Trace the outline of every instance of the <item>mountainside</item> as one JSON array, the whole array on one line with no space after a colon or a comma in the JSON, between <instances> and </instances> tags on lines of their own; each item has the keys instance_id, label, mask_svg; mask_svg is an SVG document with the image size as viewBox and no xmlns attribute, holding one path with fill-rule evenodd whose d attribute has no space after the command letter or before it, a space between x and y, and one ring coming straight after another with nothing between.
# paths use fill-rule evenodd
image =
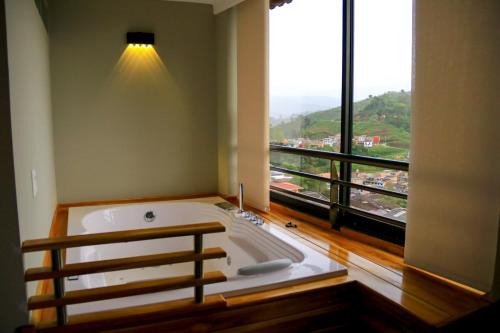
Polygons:
<instances>
[{"instance_id":1,"label":"mountainside","mask_svg":"<svg viewBox=\"0 0 500 333\"><path fill-rule=\"evenodd\" d=\"M354 119L353 128L354 136L364 135L371 136L380 136L381 145L368 148L354 146L355 152L375 156L400 159L406 159L409 146L410 114L410 92L402 91L398 92L388 92L378 96L372 96L368 98L354 103ZM296 116L286 122L272 126L270 130L270 136L271 142L281 143L285 140L304 138L312 140L319 140L340 133L340 107L337 107Z\"/></svg>"},{"instance_id":2,"label":"mountainside","mask_svg":"<svg viewBox=\"0 0 500 333\"><path fill-rule=\"evenodd\" d=\"M272 118L277 120L276 124L280 122L286 122L291 115L307 114L319 110L325 109L340 104L340 100L337 98L326 96L288 96L270 95L270 108L272 111Z\"/></svg>"}]
</instances>

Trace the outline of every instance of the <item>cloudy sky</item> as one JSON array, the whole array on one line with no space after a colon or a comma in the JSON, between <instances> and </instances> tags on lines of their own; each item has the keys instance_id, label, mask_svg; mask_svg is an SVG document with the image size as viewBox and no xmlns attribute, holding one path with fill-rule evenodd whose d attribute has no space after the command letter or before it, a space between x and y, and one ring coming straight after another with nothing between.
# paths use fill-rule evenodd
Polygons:
<instances>
[{"instance_id":1,"label":"cloudy sky","mask_svg":"<svg viewBox=\"0 0 500 333\"><path fill-rule=\"evenodd\" d=\"M342 0L295 0L290 4L271 10L270 15L270 87L272 96L329 96L339 100L341 85L341 53L342 43L341 38ZM363 99L370 94L376 95L391 90L410 90L411 83L412 13L412 0L355 0L355 27L354 96L355 100Z\"/></svg>"}]
</instances>

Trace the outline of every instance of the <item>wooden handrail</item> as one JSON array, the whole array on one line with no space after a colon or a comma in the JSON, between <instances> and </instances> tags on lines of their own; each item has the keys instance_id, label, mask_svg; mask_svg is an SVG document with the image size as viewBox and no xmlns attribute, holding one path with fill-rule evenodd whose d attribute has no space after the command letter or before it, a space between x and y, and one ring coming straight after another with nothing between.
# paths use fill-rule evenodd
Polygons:
<instances>
[{"instance_id":1,"label":"wooden handrail","mask_svg":"<svg viewBox=\"0 0 500 333\"><path fill-rule=\"evenodd\" d=\"M183 251L168 253L133 257L87 262L64 265L60 271L54 271L49 267L40 267L27 269L25 275L25 281L32 281L72 276L89 274L145 267L196 261L221 258L226 257L226 252L220 247L204 249L202 254L197 254L193 251Z\"/></svg>"},{"instance_id":2,"label":"wooden handrail","mask_svg":"<svg viewBox=\"0 0 500 333\"><path fill-rule=\"evenodd\" d=\"M102 233L49 238L30 240L24 241L21 248L23 253L37 251L68 248L93 245L115 243L136 241L175 237L223 232L225 231L225 226L219 222L202 223L164 227L132 230Z\"/></svg>"},{"instance_id":3,"label":"wooden handrail","mask_svg":"<svg viewBox=\"0 0 500 333\"><path fill-rule=\"evenodd\" d=\"M134 282L119 285L88 289L66 292L64 296L57 298L52 295L33 296L28 299L28 309L33 310L43 308L89 302L115 298L132 296L176 289L199 286L226 281L227 280L222 272L217 271L215 272L209 272L204 274L203 278L197 280L193 275L159 279Z\"/></svg>"},{"instance_id":4,"label":"wooden handrail","mask_svg":"<svg viewBox=\"0 0 500 333\"><path fill-rule=\"evenodd\" d=\"M52 279L54 286L54 294L29 297L27 310L33 310L50 307L56 307L57 321L58 326L63 326L67 324L67 305L159 292L190 287L194 287L194 303L199 304L204 302L203 285L208 284L222 282L227 280L223 273L217 271L203 274L203 261L207 259L223 258L228 254L221 248L215 248L203 249L203 234L225 232L225 226L219 222L208 222L193 224L91 234L29 240L22 243L22 253L46 250L50 250L51 258L51 267L39 267L27 269L25 273L25 281ZM62 250L68 248L105 244L140 241L176 237L193 236L194 250L140 256L79 263L64 265L62 257ZM96 273L187 262L194 262L194 275L165 278L133 282L119 285L65 292L64 283L64 277Z\"/></svg>"}]
</instances>

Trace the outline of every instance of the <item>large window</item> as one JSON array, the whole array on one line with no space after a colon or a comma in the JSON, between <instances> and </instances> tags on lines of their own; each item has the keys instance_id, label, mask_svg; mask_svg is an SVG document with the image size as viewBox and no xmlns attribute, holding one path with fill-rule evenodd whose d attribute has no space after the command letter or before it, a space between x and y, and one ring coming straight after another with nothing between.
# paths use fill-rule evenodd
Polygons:
<instances>
[{"instance_id":1,"label":"large window","mask_svg":"<svg viewBox=\"0 0 500 333\"><path fill-rule=\"evenodd\" d=\"M305 148L320 148L332 151L339 151L340 137L340 116L342 69L342 0L295 0L292 5L285 5L270 12L270 142Z\"/></svg>"},{"instance_id":2,"label":"large window","mask_svg":"<svg viewBox=\"0 0 500 333\"><path fill-rule=\"evenodd\" d=\"M337 226L354 221L369 229L379 229L377 222L403 229L406 218L406 196L408 192L408 166L409 152L412 27L412 0L294 0L289 4L276 8L270 12L270 128L271 150L271 194L274 199L297 202L304 208L322 207Z\"/></svg>"},{"instance_id":3,"label":"large window","mask_svg":"<svg viewBox=\"0 0 500 333\"><path fill-rule=\"evenodd\" d=\"M325 150L338 152L340 148L341 126L342 56L342 0L296 0L290 5L286 5L270 12L270 143L294 147ZM271 171L271 186L329 201L330 185L319 181L276 171ZM271 161L272 165L329 177L330 161L323 159L315 159L279 153L271 153Z\"/></svg>"}]
</instances>

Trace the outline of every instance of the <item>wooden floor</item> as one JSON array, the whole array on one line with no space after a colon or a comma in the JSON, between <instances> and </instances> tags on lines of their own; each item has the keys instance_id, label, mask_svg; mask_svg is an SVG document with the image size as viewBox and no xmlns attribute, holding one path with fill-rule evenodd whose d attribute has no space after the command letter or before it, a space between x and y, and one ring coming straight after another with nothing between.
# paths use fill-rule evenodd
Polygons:
<instances>
[{"instance_id":1,"label":"wooden floor","mask_svg":"<svg viewBox=\"0 0 500 333\"><path fill-rule=\"evenodd\" d=\"M405 265L402 256L402 248L374 240L374 245L367 244L368 237L354 236L352 232L346 231L338 232L328 228L328 224L318 220L292 212L281 206L273 205L270 213L258 212L267 222L281 228L292 237L348 267L348 275L340 277L297 285L253 294L226 298L227 307L235 309L254 304L264 304L282 297L330 287L348 285L354 283L359 286L359 291L362 295L362 302L355 306L366 308L361 317L362 321L371 328L380 331L403 331L397 327L405 328L414 327L408 331L419 331L420 324L427 331L439 330L447 331L464 323L471 326L469 319L492 308L492 303L487 296L477 291L460 286ZM68 206L60 206L54 218L52 235L65 234L67 229ZM54 311L47 310L38 314L38 321L53 321ZM385 316L391 323L397 318L402 319L400 324L384 326ZM292 221L298 228L286 228L285 224ZM50 286L39 288L45 292L50 291ZM472 326L478 325L473 322Z\"/></svg>"}]
</instances>

